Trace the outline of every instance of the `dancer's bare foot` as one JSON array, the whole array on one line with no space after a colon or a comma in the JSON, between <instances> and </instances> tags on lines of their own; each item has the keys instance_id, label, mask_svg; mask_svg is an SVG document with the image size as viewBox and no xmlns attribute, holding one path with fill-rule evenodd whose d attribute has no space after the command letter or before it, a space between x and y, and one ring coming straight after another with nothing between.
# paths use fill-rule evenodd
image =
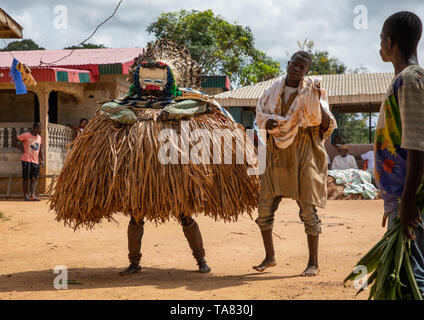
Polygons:
<instances>
[{"instance_id":1,"label":"dancer's bare foot","mask_svg":"<svg viewBox=\"0 0 424 320\"><path fill-rule=\"evenodd\" d=\"M265 260L258 266L253 266L253 269L260 272L264 272L267 268L275 267L277 265L275 259L273 258L265 258Z\"/></svg>"},{"instance_id":2,"label":"dancer's bare foot","mask_svg":"<svg viewBox=\"0 0 424 320\"><path fill-rule=\"evenodd\" d=\"M301 276L308 277L318 276L320 271L318 266L312 265L308 265L308 266L305 270L301 275Z\"/></svg>"}]
</instances>

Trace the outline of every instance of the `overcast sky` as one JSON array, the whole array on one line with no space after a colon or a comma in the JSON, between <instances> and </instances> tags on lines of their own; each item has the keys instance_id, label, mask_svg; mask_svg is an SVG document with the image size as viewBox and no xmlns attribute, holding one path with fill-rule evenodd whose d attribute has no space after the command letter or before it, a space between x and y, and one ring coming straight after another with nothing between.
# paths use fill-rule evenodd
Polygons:
<instances>
[{"instance_id":1,"label":"overcast sky","mask_svg":"<svg viewBox=\"0 0 424 320\"><path fill-rule=\"evenodd\" d=\"M336 56L351 69L362 66L367 67L370 72L392 72L392 65L383 63L380 59L379 52L380 33L383 22L390 14L403 10L413 11L424 20L424 1L420 0L320 0L184 0L124 0L115 17L102 27L89 42L102 44L114 48L143 47L154 38L146 33L146 26L152 22L163 12L185 9L195 9L200 10L211 9L229 21L250 27L254 33L256 47L263 51L285 66L287 59L287 51L292 53L298 49L296 42L306 39L313 40L318 50L328 50L331 56ZM113 12L118 0L0 0L0 6L19 23L24 27L24 38L30 38L45 49L61 49L67 46L76 45L89 36L96 26ZM359 4L367 7L368 29L358 29L354 27L355 17L359 23L363 22L354 11ZM64 21L58 19L59 12L54 13L60 4L67 8L68 26L60 31L54 23ZM420 44L419 61L424 64L424 40ZM0 41L0 48L5 44Z\"/></svg>"}]
</instances>

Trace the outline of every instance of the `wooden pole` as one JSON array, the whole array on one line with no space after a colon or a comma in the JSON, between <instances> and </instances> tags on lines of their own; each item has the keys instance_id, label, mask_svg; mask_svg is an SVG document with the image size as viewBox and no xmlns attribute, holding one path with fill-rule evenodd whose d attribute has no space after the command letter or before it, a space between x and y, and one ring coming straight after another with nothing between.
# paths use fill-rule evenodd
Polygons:
<instances>
[{"instance_id":1,"label":"wooden pole","mask_svg":"<svg viewBox=\"0 0 424 320\"><path fill-rule=\"evenodd\" d=\"M48 169L49 165L49 148L48 143L49 139L48 126L48 121L49 101L50 89L46 88L40 88L36 92L39 102L40 117L40 121L42 125L42 133L41 135L42 139L42 143L44 151L44 157L45 167L43 168L40 167L40 174L47 175L49 171Z\"/></svg>"},{"instance_id":2,"label":"wooden pole","mask_svg":"<svg viewBox=\"0 0 424 320\"><path fill-rule=\"evenodd\" d=\"M372 141L372 114L370 111L369 116L369 142L371 145Z\"/></svg>"}]
</instances>

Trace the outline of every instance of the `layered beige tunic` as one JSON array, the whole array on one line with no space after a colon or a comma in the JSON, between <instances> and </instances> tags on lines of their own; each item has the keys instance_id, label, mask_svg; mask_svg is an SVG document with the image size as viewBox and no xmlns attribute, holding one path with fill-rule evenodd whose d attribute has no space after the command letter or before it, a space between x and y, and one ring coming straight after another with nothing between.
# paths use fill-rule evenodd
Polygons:
<instances>
[{"instance_id":1,"label":"layered beige tunic","mask_svg":"<svg viewBox=\"0 0 424 320\"><path fill-rule=\"evenodd\" d=\"M257 105L257 115L256 119L259 129L265 129L265 125L268 119L275 119L278 123L278 128L268 132L267 147L267 158L266 171L261 177L260 201L274 198L278 196L294 199L302 203L310 204L320 207L325 207L327 200L327 189L326 184L328 164L324 142L338 125L330 111L325 91L319 88L319 78L305 77L298 88L285 105L283 97L285 85L285 76L282 76L274 85L267 89ZM323 132L320 127L322 116L320 105L322 105L323 109L330 117L330 125L327 131Z\"/></svg>"}]
</instances>

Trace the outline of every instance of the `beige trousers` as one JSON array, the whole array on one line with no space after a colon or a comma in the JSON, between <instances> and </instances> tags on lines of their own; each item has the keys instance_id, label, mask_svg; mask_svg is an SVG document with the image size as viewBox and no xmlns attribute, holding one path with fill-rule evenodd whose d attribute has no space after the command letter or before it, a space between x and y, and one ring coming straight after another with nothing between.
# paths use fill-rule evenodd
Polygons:
<instances>
[{"instance_id":1,"label":"beige trousers","mask_svg":"<svg viewBox=\"0 0 424 320\"><path fill-rule=\"evenodd\" d=\"M259 203L258 213L259 213L256 223L258 224L261 230L272 230L274 225L274 215L276 210L283 197L279 196L274 198L265 200L260 200ZM317 214L317 211L314 205L303 203L297 201L300 210L299 213L300 220L304 223L305 233L309 235L318 235L322 233L321 222Z\"/></svg>"}]
</instances>

